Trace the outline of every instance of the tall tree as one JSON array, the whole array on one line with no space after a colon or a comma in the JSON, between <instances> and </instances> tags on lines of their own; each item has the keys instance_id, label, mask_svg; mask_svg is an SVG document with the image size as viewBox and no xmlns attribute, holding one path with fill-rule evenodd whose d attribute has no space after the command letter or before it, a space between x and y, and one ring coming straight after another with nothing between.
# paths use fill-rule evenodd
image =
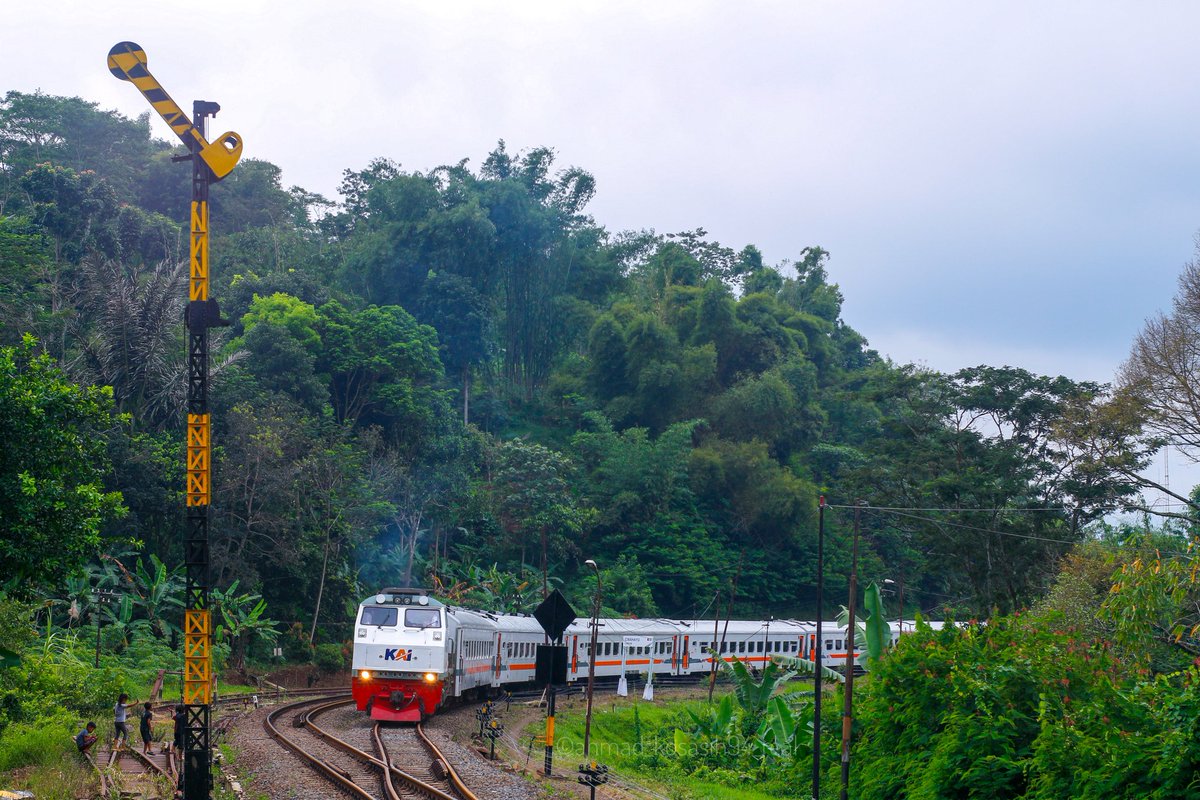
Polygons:
<instances>
[{"instance_id":1,"label":"tall tree","mask_svg":"<svg viewBox=\"0 0 1200 800\"><path fill-rule=\"evenodd\" d=\"M12 592L29 592L34 582L54 580L80 566L98 547L103 526L125 512L120 492L105 491L104 482L110 471L104 441L114 425L111 391L105 388L76 386L44 355L36 355L36 342L30 336L20 346L0 348L0 439L7 443L0 451L0 571Z\"/></svg>"}]
</instances>

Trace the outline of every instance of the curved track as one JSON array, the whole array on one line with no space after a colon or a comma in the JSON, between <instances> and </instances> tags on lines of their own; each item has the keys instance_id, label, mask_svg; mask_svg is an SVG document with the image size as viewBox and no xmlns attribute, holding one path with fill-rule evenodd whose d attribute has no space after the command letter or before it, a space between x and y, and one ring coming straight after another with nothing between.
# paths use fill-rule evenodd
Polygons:
<instances>
[{"instance_id":1,"label":"curved track","mask_svg":"<svg viewBox=\"0 0 1200 800\"><path fill-rule=\"evenodd\" d=\"M368 753L322 727L315 721L323 713L351 704L353 700L344 696L335 699L325 698L303 700L280 707L267 715L263 725L269 734L351 796L368 800L408 800L413 797L431 800L478 800L462 782L442 754L418 726L414 728L385 727L376 722L370 732L375 754ZM281 721L290 718L290 724Z\"/></svg>"}]
</instances>

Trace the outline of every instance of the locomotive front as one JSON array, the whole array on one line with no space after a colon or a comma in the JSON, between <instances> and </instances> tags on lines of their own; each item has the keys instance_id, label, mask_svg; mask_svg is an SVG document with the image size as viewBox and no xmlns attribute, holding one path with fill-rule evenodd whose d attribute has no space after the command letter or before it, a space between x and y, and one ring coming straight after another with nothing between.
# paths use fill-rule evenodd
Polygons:
<instances>
[{"instance_id":1,"label":"locomotive front","mask_svg":"<svg viewBox=\"0 0 1200 800\"><path fill-rule=\"evenodd\" d=\"M428 597L423 590L389 588L360 603L355 628L352 691L358 709L368 712L373 719L385 721L418 722L432 714L442 702L446 688L447 664L447 643L450 639L444 605Z\"/></svg>"}]
</instances>

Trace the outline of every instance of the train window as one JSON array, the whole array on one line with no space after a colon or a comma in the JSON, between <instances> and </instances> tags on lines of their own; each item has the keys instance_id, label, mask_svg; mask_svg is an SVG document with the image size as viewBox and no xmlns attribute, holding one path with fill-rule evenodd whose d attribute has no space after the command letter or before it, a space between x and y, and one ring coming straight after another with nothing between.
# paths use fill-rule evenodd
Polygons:
<instances>
[{"instance_id":1,"label":"train window","mask_svg":"<svg viewBox=\"0 0 1200 800\"><path fill-rule=\"evenodd\" d=\"M738 652L740 653L744 653L745 651L745 647L746 643L744 641L738 643Z\"/></svg>"},{"instance_id":2,"label":"train window","mask_svg":"<svg viewBox=\"0 0 1200 800\"><path fill-rule=\"evenodd\" d=\"M439 609L429 608L409 608L405 610L404 623L406 627L425 629L430 628L441 628L441 617Z\"/></svg>"},{"instance_id":3,"label":"train window","mask_svg":"<svg viewBox=\"0 0 1200 800\"><path fill-rule=\"evenodd\" d=\"M392 607L364 606L362 611L361 624L383 627L392 627L396 626L398 618L398 608Z\"/></svg>"},{"instance_id":4,"label":"train window","mask_svg":"<svg viewBox=\"0 0 1200 800\"><path fill-rule=\"evenodd\" d=\"M835 644L836 648L840 650L841 649L843 648L844 644L843 640L837 640Z\"/></svg>"},{"instance_id":5,"label":"train window","mask_svg":"<svg viewBox=\"0 0 1200 800\"><path fill-rule=\"evenodd\" d=\"M825 640L825 651L828 652L833 650L833 640Z\"/></svg>"}]
</instances>

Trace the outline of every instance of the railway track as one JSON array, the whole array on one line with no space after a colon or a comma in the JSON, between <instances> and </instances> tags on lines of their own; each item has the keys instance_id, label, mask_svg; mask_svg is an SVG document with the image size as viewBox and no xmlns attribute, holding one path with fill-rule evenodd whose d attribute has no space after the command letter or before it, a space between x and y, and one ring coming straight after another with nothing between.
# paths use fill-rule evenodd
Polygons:
<instances>
[{"instance_id":1,"label":"railway track","mask_svg":"<svg viewBox=\"0 0 1200 800\"><path fill-rule=\"evenodd\" d=\"M369 733L371 753L333 733L316 721L322 714L353 704L353 699L343 696L336 699L306 699L280 707L266 716L264 726L270 735L350 796L367 800L478 800L457 775L447 760L420 728L399 728L374 724Z\"/></svg>"}]
</instances>

